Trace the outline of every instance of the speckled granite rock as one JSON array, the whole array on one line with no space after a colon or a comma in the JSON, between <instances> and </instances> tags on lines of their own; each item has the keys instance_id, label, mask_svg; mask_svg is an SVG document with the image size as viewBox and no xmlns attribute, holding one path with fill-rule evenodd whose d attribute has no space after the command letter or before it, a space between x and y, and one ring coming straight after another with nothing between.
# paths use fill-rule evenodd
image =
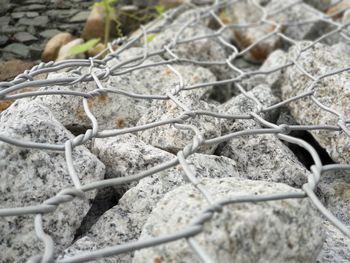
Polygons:
<instances>
[{"instance_id":1,"label":"speckled granite rock","mask_svg":"<svg viewBox=\"0 0 350 263\"><path fill-rule=\"evenodd\" d=\"M348 238L343 235L340 231L329 222L325 220L323 223L323 230L324 228L326 238L324 244L320 253L317 259L317 263L346 263L350 261L350 243Z\"/></svg>"},{"instance_id":2,"label":"speckled granite rock","mask_svg":"<svg viewBox=\"0 0 350 263\"><path fill-rule=\"evenodd\" d=\"M115 245L137 240L141 232L143 226L156 204L166 193L175 188L186 183L183 177L183 173L178 167L167 171L157 173L157 174L141 179L138 185L126 192L119 202L119 204L106 212L91 229L85 237L78 240L69 248L65 252L64 256L73 255L77 253L95 248L101 248L107 246ZM196 173L196 177L200 178L205 177L217 178L228 177L234 177L239 178L244 176L237 173L235 162L229 158L199 154L193 154L188 159L188 163ZM101 260L98 262L131 262L132 253Z\"/></svg>"},{"instance_id":3,"label":"speckled granite rock","mask_svg":"<svg viewBox=\"0 0 350 263\"><path fill-rule=\"evenodd\" d=\"M275 71L272 70L276 70L275 69L287 64L288 63L286 54L284 51L280 50L274 50L276 51L272 52L264 62L260 68L261 71L266 72L272 71L274 72L268 73L269 74L259 76L259 77L263 77L266 82L271 88L274 94L280 97L281 93L281 87L282 83L283 75L285 68Z\"/></svg>"},{"instance_id":4,"label":"speckled granite rock","mask_svg":"<svg viewBox=\"0 0 350 263\"><path fill-rule=\"evenodd\" d=\"M225 9L224 17L229 24L251 24L259 22L261 18L262 13L260 9L252 3L254 1L241 1L230 5L230 6ZM243 50L248 47L275 30L275 26L268 24L263 24L262 26L256 27L241 28L237 27L232 29L232 37L241 50ZM244 57L251 62L260 63L274 50L280 47L281 41L278 36L271 36L265 40L260 42L253 48L244 54Z\"/></svg>"},{"instance_id":5,"label":"speckled granite rock","mask_svg":"<svg viewBox=\"0 0 350 263\"><path fill-rule=\"evenodd\" d=\"M91 110L98 122L100 129L110 129L134 126L140 117L150 106L152 100L146 99L136 99L114 93L109 93L106 95L102 95L89 100L89 105ZM180 79L167 66L160 66L135 71L121 76L110 76L108 80L101 81L103 87L107 88L120 90L132 93L148 95L152 94L157 95L164 95L166 91L170 90L178 85ZM36 99L50 108L56 117L67 127L77 126L86 127L90 127L91 123L84 111L81 97L53 95L55 96L41 96ZM183 76L185 84L191 84L214 81L215 77L206 69L200 67L184 66L173 66ZM87 92L97 89L97 85L92 82L85 82L72 85L71 90ZM123 59L132 58L143 53L143 49L132 49L123 54ZM56 78L77 77L74 73L57 73L48 75L52 79ZM187 92L187 94L194 94L197 96L203 96L210 88L206 89L199 89ZM52 86L53 87L42 88L46 90L57 89L67 89L67 87ZM153 63L161 58L152 58L143 64ZM118 60L109 61L109 66L117 64Z\"/></svg>"},{"instance_id":6,"label":"speckled granite rock","mask_svg":"<svg viewBox=\"0 0 350 263\"><path fill-rule=\"evenodd\" d=\"M325 11L326 11L336 3L340 1L334 0L305 0L304 2L324 12Z\"/></svg>"},{"instance_id":7,"label":"speckled granite rock","mask_svg":"<svg viewBox=\"0 0 350 263\"><path fill-rule=\"evenodd\" d=\"M339 219L347 225L350 225L350 171L343 171L340 170L336 171L329 171L322 173L320 181L318 185L319 195L325 206ZM350 242L350 240L347 241Z\"/></svg>"},{"instance_id":8,"label":"speckled granite rock","mask_svg":"<svg viewBox=\"0 0 350 263\"><path fill-rule=\"evenodd\" d=\"M218 106L218 111L224 114L241 115L248 115L252 112L256 112L259 110L256 102L243 94L233 97L228 101ZM260 102L263 107L271 106L279 102L278 98L272 94L271 88L267 84L262 84L257 86L248 92L247 93L248 96L256 98ZM235 124L235 120L223 119L221 121L222 129L223 133L227 133L231 131L231 126ZM258 114L266 120L271 121L275 119L278 114L278 112L274 110Z\"/></svg>"},{"instance_id":9,"label":"speckled granite rock","mask_svg":"<svg viewBox=\"0 0 350 263\"><path fill-rule=\"evenodd\" d=\"M300 186L307 181L307 177L309 173L304 166L300 163L292 152L273 134L263 134L261 135L255 135L243 136L231 139L227 142L222 143L217 152L221 155L231 158L236 161L238 170L242 173L246 174L248 179L261 180L286 183L291 186ZM247 114L256 109L256 103L247 98L242 94L232 99L219 107L220 112L228 114ZM226 133L232 133L249 129L257 129L261 128L260 124L253 120L246 120L226 121L221 122ZM271 90L266 85L261 85L248 92L249 95L254 95L263 105L268 106L276 103L279 100L271 94ZM268 115L264 115L264 119L271 119Z\"/></svg>"},{"instance_id":10,"label":"speckled granite rock","mask_svg":"<svg viewBox=\"0 0 350 263\"><path fill-rule=\"evenodd\" d=\"M308 21L322 16L321 12L304 3L293 0L287 0L282 2L278 0L272 0L259 8L252 0L240 1L231 5L225 9L225 13L224 17L227 22L231 24L252 24L260 22L263 16L262 7L266 14L271 14L267 19L278 24ZM275 30L276 26L271 23L264 23L257 26L238 28L240 27L233 28L232 32L232 36L237 44L242 50L259 41L257 45L244 54L245 58L250 61L260 63L264 61L272 51L282 46L283 39L278 36L273 35L261 41L260 40ZM296 26L283 26L279 31L291 38L296 40L309 39L314 39L324 32L319 28L325 28L326 23L317 20L313 23L307 23ZM282 9L284 12L277 12Z\"/></svg>"},{"instance_id":11,"label":"speckled granite rock","mask_svg":"<svg viewBox=\"0 0 350 263\"><path fill-rule=\"evenodd\" d=\"M145 171L157 165L165 162L175 157L174 155L145 143L132 134L127 134L105 138L98 138L94 140L92 151L106 166L106 172L105 179L134 175L142 171ZM137 180L133 183L116 187L116 191L119 193L124 193L124 191L137 184Z\"/></svg>"},{"instance_id":12,"label":"speckled granite rock","mask_svg":"<svg viewBox=\"0 0 350 263\"><path fill-rule=\"evenodd\" d=\"M181 24L174 23L173 25L168 27L162 32L155 36L153 40L149 44L150 50L160 50L167 45L172 45L175 38L178 34L178 43L175 48L171 48L177 56L182 59L193 60L198 61L225 62L228 56L224 46L214 38L205 38L189 42L179 43L183 40L193 39L191 38L214 34L215 32L199 23L186 27L182 32L183 23ZM219 80L228 78L233 75L232 70L224 65L208 65L207 67L212 71ZM164 56L168 58L172 58L170 54L165 53Z\"/></svg>"},{"instance_id":13,"label":"speckled granite rock","mask_svg":"<svg viewBox=\"0 0 350 263\"><path fill-rule=\"evenodd\" d=\"M301 67L307 70L307 72L315 77L340 69L348 68L350 62L349 49L347 45L341 43L331 47L320 44L315 45L298 56L298 50L308 46L311 42L302 42L291 48L288 55L288 59L296 59ZM350 81L350 72L347 71L342 73L327 77L321 81L314 88L314 96L319 102L332 109L346 116L350 116L350 110L349 106L350 98L349 79ZM339 119L338 117L322 109L309 98L298 100L288 104L292 114L298 123L303 124L312 125L325 124L336 125ZM345 133L336 131L327 131L315 130L310 132L321 146L326 149L329 154L334 161L344 163L348 163L350 156L350 139ZM282 98L285 99L307 92L312 82L309 78L300 71L295 65L287 68L284 75L284 79L282 87Z\"/></svg>"},{"instance_id":14,"label":"speckled granite rock","mask_svg":"<svg viewBox=\"0 0 350 263\"><path fill-rule=\"evenodd\" d=\"M55 195L62 189L74 186L67 171L64 153L59 152L20 148L0 141L0 198L1 208L22 207L39 204ZM61 144L73 137L53 116L47 108L34 102L26 103L16 102L0 115L0 133L11 138L22 139L28 141L44 143ZM43 243L38 240L35 234L33 216L17 216L13 217L0 217L0 238L1 262L18 262L26 260L32 256L43 253ZM86 194L86 199L76 198L72 201L58 207L55 212L44 215L44 231L50 234L54 240L57 253L72 242L75 232L90 207L90 201L95 197L95 190ZM104 165L83 146L78 146L73 152L74 165L82 184L103 179L104 173Z\"/></svg>"},{"instance_id":15,"label":"speckled granite rock","mask_svg":"<svg viewBox=\"0 0 350 263\"><path fill-rule=\"evenodd\" d=\"M195 135L192 130L179 129L169 124L156 127L139 132L138 134L142 140L154 146L173 153L176 153L192 142ZM168 101L155 102L139 120L137 125L142 125L159 121L167 120L179 117L183 114L184 110L169 99ZM221 135L220 123L220 119L204 115L199 115L184 121L184 124L194 125L199 131L203 133L205 139L213 138ZM181 92L175 97L182 103L192 111L199 110L210 111L215 112L215 106L207 103L198 99L192 95L187 95ZM218 145L204 145L199 148L199 152L212 154Z\"/></svg>"},{"instance_id":16,"label":"speckled granite rock","mask_svg":"<svg viewBox=\"0 0 350 263\"><path fill-rule=\"evenodd\" d=\"M320 232L320 221L308 200L289 199L270 202L253 203L243 203L226 206L221 213L215 214L212 220L206 223L202 233L198 234L195 238L198 244L214 262L314 262L322 245L322 236ZM202 194L191 185L186 185L166 194L153 211L143 228L140 240L172 234L185 229L193 220L197 218L208 205ZM244 180L237 180L233 178L224 178L222 179L203 179L201 182L215 201L246 195L273 194L279 192L296 192L297 190L282 184ZM185 241L182 240L137 251L132 263L145 262L153 262L159 260L166 262L198 262L198 258Z\"/></svg>"}]
</instances>

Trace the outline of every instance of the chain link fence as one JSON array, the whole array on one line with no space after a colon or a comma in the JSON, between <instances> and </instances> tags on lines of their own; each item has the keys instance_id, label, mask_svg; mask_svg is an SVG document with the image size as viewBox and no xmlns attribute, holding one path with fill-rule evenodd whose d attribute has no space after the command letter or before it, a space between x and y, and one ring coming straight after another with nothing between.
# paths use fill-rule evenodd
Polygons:
<instances>
[{"instance_id":1,"label":"chain link fence","mask_svg":"<svg viewBox=\"0 0 350 263\"><path fill-rule=\"evenodd\" d=\"M35 215L34 226L38 241L42 242L45 249L41 255L34 255L28 260L32 262L85 262L104 257L116 255L182 239L186 240L193 251L201 262L213 262L193 238L202 231L205 223L213 218L214 213L220 213L223 207L229 204L245 202L261 202L297 198L308 198L321 213L349 239L350 229L327 210L315 194L315 190L323 173L332 170L350 170L350 165L346 163L340 164L323 165L318 153L307 141L288 135L292 131L340 131L349 138L349 117L323 104L315 97L313 88L326 78L349 71L350 67L336 69L314 77L294 59L269 71L248 71L235 66L235 60L245 56L261 44L272 38L279 38L289 45L297 44L295 40L284 34L286 28L307 25L321 21L333 26L332 30L319 36L306 47L299 51L299 55L321 42L336 35L348 41L350 37L346 32L347 25L331 19L345 11L347 7L328 15L320 12L318 17L302 21L288 21L284 23L276 23L273 18L296 5L300 5L302 1L295 2L268 13L264 1L249 1L260 14L260 20L250 24L245 24L223 21L222 10L230 6L234 7L243 1L217 1L204 4L199 1L188 1L178 7L167 11L158 19L143 27L135 34L128 38L117 39L96 57L84 60L71 60L56 62L42 63L19 75L13 81L0 83L0 100L13 100L46 95L58 95L77 96L82 98L85 112L91 122L91 129L61 144L36 143L0 134L0 140L16 146L44 151L55 151L64 152L68 171L74 185L61 191L51 198L38 205L22 207L0 208L0 217ZM75 255L61 260L55 259L55 244L53 238L44 231L43 222L45 215L54 212L58 206L62 206L76 198L83 197L87 192L111 186L124 185L178 165L183 168L185 178L199 190L208 204L208 208L187 228L171 235L157 237L149 240L141 240ZM260 134L273 134L283 141L298 145L310 153L314 163L311 167L312 176L307 178L308 182L302 186L302 192L294 193L277 193L273 195L243 196L219 202L215 202L205 188L196 178L186 160L191 154L196 153L201 146L217 144L242 136ZM176 158L145 171L120 178L107 179L86 184L81 183L73 163L72 149L96 138L103 138L141 131L169 124L178 129L192 130L194 134L192 142L177 153ZM89 108L88 99L102 95L113 96L113 93L142 100L170 100L184 113L177 117L140 126L111 130L100 130L95 117ZM258 75L267 76L280 70L295 66L305 75L312 80L312 84L308 91L285 100L268 108L263 105L245 89L245 82L249 77ZM177 99L176 95L184 91L215 86L232 83L238 91L257 104L257 111L236 115L222 114L217 112L192 110ZM178 78L178 85L175 89L170 86L165 94L153 95L140 94L104 87L101 81L118 74L123 75L141 68L154 67L165 64ZM259 114L280 108L294 101L305 99L310 99L323 111L333 114L339 121L333 125L321 123L317 125L293 125L285 124L277 125L264 119ZM230 133L214 138L207 138L194 126L185 122L196 117L203 115L213 118L234 120L247 119L253 120L264 128L252 129ZM230 53L224 61L201 61L179 56L176 52L176 47L185 43L191 43L202 39L215 39ZM234 77L213 82L190 85L185 84L181 75L173 66L181 63L206 67L219 65L227 67ZM240 50L226 39L225 34L234 28L249 30L253 28L258 29L265 25L272 26L272 30ZM149 37L153 34L161 34L172 22L178 16L190 10L192 15L183 24L171 41L158 50L150 50L149 45ZM94 82L97 88L90 92L71 90L38 90L15 93L29 87L48 87L57 85L68 86L85 82ZM182 32L189 27L195 27L206 19L218 24L211 35L195 35L189 38L182 38ZM126 60L112 67L106 63L132 47L141 45L144 51L141 56ZM35 76L45 73L55 72L66 69L74 72L76 77L61 79L48 79L34 80ZM143 63L155 55L165 55L169 58L162 62ZM112 48L116 44L120 45L116 51Z\"/></svg>"}]
</instances>

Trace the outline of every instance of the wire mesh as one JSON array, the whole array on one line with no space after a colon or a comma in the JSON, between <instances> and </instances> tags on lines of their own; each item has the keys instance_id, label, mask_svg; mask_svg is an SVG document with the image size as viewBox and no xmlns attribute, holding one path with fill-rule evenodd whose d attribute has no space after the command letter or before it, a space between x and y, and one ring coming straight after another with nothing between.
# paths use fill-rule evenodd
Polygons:
<instances>
[{"instance_id":1,"label":"wire mesh","mask_svg":"<svg viewBox=\"0 0 350 263\"><path fill-rule=\"evenodd\" d=\"M329 76L349 71L350 67L338 69L314 77L298 64L298 60L290 61L269 71L246 71L234 65L235 60L244 56L259 44L273 37L281 38L292 46L297 42L284 34L281 28L295 27L320 21L327 23L336 28L312 41L310 45L298 52L301 54L318 43L337 34L346 40L350 40L345 30L348 25L337 22L331 19L348 8L346 7L331 15L322 14L315 18L304 21L277 23L273 20L274 16L284 12L292 6L303 3L299 1L269 13L259 1L250 1L261 13L260 20L251 24L224 23L218 12L224 7L233 6L242 1L216 1L204 6L187 1L177 8L167 11L158 19L146 26L142 26L139 32L131 37L117 39L98 55L89 59L76 59L57 62L41 63L19 75L12 81L0 83L0 100L12 100L45 95L65 95L82 97L85 112L91 121L91 129L61 144L54 144L30 142L0 134L0 140L16 146L47 151L52 150L64 152L68 171L74 185L61 191L51 198L38 205L22 207L0 208L0 217L12 216L35 215L34 225L37 239L44 244L45 251L40 255L32 255L31 262L83 262L124 253L181 239L185 239L200 261L211 262L211 260L193 238L203 230L203 224L212 219L214 214L222 211L223 206L234 203L245 202L259 202L295 198L308 198L320 212L346 236L350 239L350 229L327 210L315 194L315 190L324 171L350 169L350 164L341 164L323 165L317 151L307 142L289 135L290 131L299 130L309 131L316 130L341 131L349 137L348 118L334 109L330 109L317 100L312 89L308 91L269 107L265 107L253 96L248 94L242 83L246 78L256 75L268 75L285 68L295 66L316 84ZM183 168L184 175L203 195L208 204L208 209L203 212L193 224L175 234L137 241L78 254L62 260L55 259L55 245L52 237L44 231L43 218L46 214L54 212L58 207L77 198L84 196L86 192L106 187L125 184L167 169L179 165ZM221 143L237 137L258 134L273 134L280 139L300 146L308 151L312 157L314 163L311 167L311 175L302 187L303 193L278 193L266 196L244 196L219 202L215 202L196 178L186 160L190 155L197 152L200 146ZM104 138L139 131L170 124L179 129L191 129L194 134L192 142L177 153L176 158L166 163L153 167L149 170L119 178L107 179L86 184L80 182L73 164L72 150L76 147L96 138ZM95 117L89 108L88 99L102 95L113 96L113 93L138 99L153 100L171 100L184 112L177 117L140 126L111 130L100 130ZM175 95L185 90L204 89L211 85L234 84L239 91L257 104L257 111L238 115L226 115L215 112L192 110L177 100ZM165 64L178 78L178 88L169 87L164 94L156 95L136 94L131 91L124 91L117 89L105 88L101 81L117 74L121 75L143 68L160 66ZM277 125L262 118L259 113L266 112L279 108L293 101L304 99L309 98L324 111L331 112L339 121L334 125L319 124L315 125ZM260 124L263 128L230 133L214 138L206 138L196 127L186 124L187 120L198 117L200 115L206 115L212 118L231 119L250 119ZM176 55L176 47L184 43L189 43L208 38L215 39L226 49L230 49L230 54L224 61L199 61ZM205 66L217 65L226 66L235 77L208 83L189 85L184 84L182 76L173 66L182 63ZM258 28L263 25L275 25L273 30L240 51L225 39L224 34L232 28ZM181 26L173 40L158 50L149 50L147 38L154 33L161 33L172 23L173 19L188 10L192 11L193 16ZM181 38L184 29L201 23L205 19L211 19L220 26L210 35ZM56 85L70 86L83 82L95 82L96 89L89 92L48 89L44 91L38 90L12 94L28 87L48 87ZM143 54L110 67L106 63L134 46L139 46L143 47ZM63 69L68 69L77 73L74 78L54 79L34 80L35 76L45 73L56 72ZM157 55L167 55L168 59L161 63L142 63ZM116 44L121 45L116 51L112 48ZM84 75L81 69L88 69Z\"/></svg>"}]
</instances>

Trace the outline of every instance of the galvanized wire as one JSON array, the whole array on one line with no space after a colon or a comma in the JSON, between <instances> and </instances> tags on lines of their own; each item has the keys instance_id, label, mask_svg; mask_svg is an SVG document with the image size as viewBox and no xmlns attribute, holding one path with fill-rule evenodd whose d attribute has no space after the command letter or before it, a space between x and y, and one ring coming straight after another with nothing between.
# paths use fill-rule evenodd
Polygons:
<instances>
[{"instance_id":1,"label":"galvanized wire","mask_svg":"<svg viewBox=\"0 0 350 263\"><path fill-rule=\"evenodd\" d=\"M198 6L188 1L179 7L166 12L154 22L140 28L140 32L132 37L117 39L95 57L88 59L75 59L57 62L41 63L19 75L12 81L0 83L0 100L16 100L24 98L47 95L65 95L82 97L84 110L91 123L91 129L61 144L39 143L12 138L0 133L0 141L17 146L31 149L50 150L64 152L68 172L73 183L72 187L65 189L41 204L23 207L0 208L0 216L36 215L34 223L36 236L43 244L45 248L42 255L34 255L29 260L33 262L84 262L111 256L182 239L187 240L189 246L202 262L214 262L193 238L203 230L203 224L211 219L215 213L221 213L223 207L229 204L247 202L261 202L297 198L308 198L323 215L346 236L350 239L350 229L327 210L314 193L323 172L333 170L350 170L350 164L323 165L317 151L306 141L287 135L292 131L309 131L314 130L341 131L350 138L349 117L321 103L314 95L313 87L322 80L328 77L346 71L350 71L350 67L339 69L317 76L310 75L295 59L268 71L245 71L235 66L233 62L267 39L276 36L293 45L297 42L282 33L279 29L323 21L336 27L336 29L320 37L303 49L299 51L299 55L326 38L337 34L349 41L349 37L344 30L349 24L342 25L324 14L316 18L305 21L287 21L278 24L271 19L275 15L283 12L292 6L303 3L299 1L270 13L256 1L251 1L261 13L260 21L250 24L224 24L218 13L221 7L234 5L242 1L215 1L207 6ZM78 254L59 260L54 258L55 246L53 238L43 230L43 216L55 211L57 207L78 198L84 197L88 191L129 183L165 170L179 164L183 169L185 180L193 185L202 194L208 205L207 209L185 229L173 234L104 248ZM280 139L300 146L310 153L314 163L310 168L312 174L301 188L302 192L276 193L272 195L256 195L238 196L234 198L215 202L206 189L196 177L186 160L202 146L216 144L238 137L258 134L273 134ZM103 138L141 131L170 124L178 129L192 130L194 135L191 143L184 147L173 159L136 174L131 174L124 177L103 180L84 184L80 181L73 164L72 152L74 148L96 138ZM89 108L88 99L102 95L109 96L113 93L133 98L149 100L168 100L174 102L183 113L176 117L139 126L112 130L100 130L95 117ZM293 65L312 81L307 91L268 107L261 104L254 96L247 93L242 82L246 78L258 75L268 75ZM234 84L239 91L256 104L256 111L233 115L203 110L192 110L177 99L175 95L183 91L204 88L212 85ZM170 87L165 94L148 95L104 87L101 81L113 76L121 75L141 69L155 67L165 64L178 78L177 88ZM316 125L277 125L262 118L259 113L271 111L303 98L310 98L319 108L332 114L340 121L335 125L320 124ZM247 119L254 120L264 128L251 129L235 132L207 139L196 126L185 124L185 121L202 115L217 118L234 120ZM223 61L199 61L177 56L175 48L179 45L209 38L215 39L232 53ZM190 85L185 84L182 75L172 66L179 63L187 63L192 65L207 66L220 65L230 68L234 77L229 79ZM234 28L257 28L266 24L275 26L273 31L259 39L243 50L239 50L223 37L225 32ZM187 10L192 10L195 16L182 25L172 41L159 50L149 50L147 41L149 34L163 32L174 18ZM180 38L183 31L190 26L195 25L208 18L216 21L220 26L214 33L203 36L193 36L187 39ZM15 94L10 94L28 87L48 87L56 85L69 86L84 82L94 82L98 88L89 92L62 90L31 91ZM131 47L138 45L143 40L143 54L120 62L109 68L107 62L121 54ZM69 69L78 74L77 76L58 79L33 80L35 76L45 73L56 72L63 69ZM169 60L144 64L147 60L158 55L169 55ZM112 50L115 44L121 45L116 51ZM87 73L82 73L84 68L88 69Z\"/></svg>"}]
</instances>

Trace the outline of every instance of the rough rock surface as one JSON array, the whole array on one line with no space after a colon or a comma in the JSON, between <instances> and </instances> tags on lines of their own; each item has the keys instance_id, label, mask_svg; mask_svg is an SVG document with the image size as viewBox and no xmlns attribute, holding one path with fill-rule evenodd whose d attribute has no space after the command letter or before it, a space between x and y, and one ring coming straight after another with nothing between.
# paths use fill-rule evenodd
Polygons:
<instances>
[{"instance_id":1,"label":"rough rock surface","mask_svg":"<svg viewBox=\"0 0 350 263\"><path fill-rule=\"evenodd\" d=\"M282 1L276 0L272 0L260 7L256 5L252 0L238 2L226 8L224 17L231 24L254 24L260 22L264 14L262 10L267 14L271 14L266 18L271 22L245 28L234 27L232 31L232 37L239 47L242 50L257 42L255 46L244 54L245 58L252 62L260 63L264 61L272 51L282 46L282 39L276 35L272 35L264 39L269 34L276 31L276 25L308 21L322 16L321 12L304 3L293 0ZM317 20L313 23L307 23L296 26L291 25L283 26L276 32L282 31L287 36L295 40L310 39L314 39L324 32L319 28L325 28L326 23ZM283 13L278 11L283 9Z\"/></svg>"},{"instance_id":2,"label":"rough rock surface","mask_svg":"<svg viewBox=\"0 0 350 263\"><path fill-rule=\"evenodd\" d=\"M320 221L308 200L300 200L292 199L269 202L232 204L225 207L221 213L214 215L212 220L205 224L202 232L194 238L198 244L214 262L314 262L322 245L322 236L319 229ZM200 193L190 184L171 191L159 202L144 226L140 239L148 239L154 237L158 237L184 230L192 221L198 217L208 204ZM278 192L296 192L296 190L283 184L270 183L245 180L237 180L233 178L226 178L222 179L203 179L201 182L215 201L246 195L272 194ZM197 257L185 241L181 240L163 245L144 249L136 252L133 262L153 262L159 260L166 262L197 262Z\"/></svg>"},{"instance_id":3,"label":"rough rock surface","mask_svg":"<svg viewBox=\"0 0 350 263\"><path fill-rule=\"evenodd\" d=\"M154 38L149 44L149 48L152 50L161 50L167 45L171 47L174 52L179 58L183 59L206 62L208 61L213 62L225 62L227 58L225 47L214 38L205 38L193 41L180 43L182 42L180 41L192 39L195 35L197 37L211 35L215 33L214 31L200 24L195 24L192 26L187 27L182 31L183 24L179 24L175 23L168 27L163 31L154 37ZM219 80L228 78L232 75L231 70L224 65L214 65L216 64L207 66L215 75ZM175 48L172 47L176 38L177 37L178 42ZM168 58L172 58L171 54L165 53L164 56ZM191 21L190 17L188 21Z\"/></svg>"},{"instance_id":4,"label":"rough rock surface","mask_svg":"<svg viewBox=\"0 0 350 263\"><path fill-rule=\"evenodd\" d=\"M61 189L74 186L67 171L64 153L51 151L21 148L0 142L0 202L2 208L24 207L31 205L38 205L57 194ZM47 108L34 102L26 103L16 102L0 115L0 133L10 138L20 139L40 143L50 143L55 144L62 143L73 137L53 116ZM43 243L36 238L32 216L15 216L13 217L0 217L0 249L7 252L1 254L1 262L16 262L27 259L33 255L43 253ZM57 253L72 242L75 232L90 207L90 201L95 197L95 191L86 194L87 199L80 199L76 198L72 201L58 207L55 212L43 215L44 225L44 230L53 237ZM104 173L104 165L82 145L73 150L73 158L76 171L82 184L103 179Z\"/></svg>"},{"instance_id":5,"label":"rough rock surface","mask_svg":"<svg viewBox=\"0 0 350 263\"><path fill-rule=\"evenodd\" d=\"M116 206L104 213L97 222L91 229L86 236L78 240L64 252L66 257L83 251L124 243L137 240L146 221L156 204L165 194L173 189L186 183L183 177L183 172L179 170L181 168L175 168L141 179L138 185L127 191ZM236 169L236 165L234 161L226 157L212 156L200 154L193 154L187 159L190 166L196 174L197 178L209 177L214 178L232 177L239 178L244 176L237 173ZM131 262L132 253L101 260L101 262ZM113 232L113 235L108 234Z\"/></svg>"},{"instance_id":6,"label":"rough rock surface","mask_svg":"<svg viewBox=\"0 0 350 263\"><path fill-rule=\"evenodd\" d=\"M350 243L344 235L335 227L329 222L326 219L323 223L323 230L324 228L326 238L324 244L320 253L317 259L317 263L323 263L338 262L345 263L350 261Z\"/></svg>"},{"instance_id":7,"label":"rough rock surface","mask_svg":"<svg viewBox=\"0 0 350 263\"><path fill-rule=\"evenodd\" d=\"M154 146L173 153L176 153L192 142L195 135L194 131L186 129L180 129L170 124L166 124L142 131L137 133L141 139ZM184 110L172 101L168 100L160 103L154 103L148 110L139 120L137 124L142 125L159 121L167 120L179 117L183 114ZM198 128L201 133L203 133L205 139L216 137L221 135L220 122L218 119L210 116L199 115L184 121L184 124L189 124ZM199 110L210 111L215 112L215 108L214 106L203 101L199 101L194 95L186 95L180 92L176 97L182 103L192 111ZM205 145L200 147L199 151L203 153L213 153L217 146L218 145Z\"/></svg>"},{"instance_id":8,"label":"rough rock surface","mask_svg":"<svg viewBox=\"0 0 350 263\"><path fill-rule=\"evenodd\" d=\"M321 44L317 44L305 51L299 56L299 50L308 46L310 42L303 42L291 48L288 54L288 59L296 59L300 66L306 70L310 74L315 77L320 77L325 74L340 69L348 68L350 62L349 47L341 43L331 47ZM347 71L342 73L327 77L321 80L317 85L313 87L314 93L314 97L321 103L345 116L350 116L350 111L349 104L350 92L349 85L350 73ZM301 124L315 125L322 124L336 125L340 119L337 116L324 110L309 98L305 98L293 102L288 105L294 118ZM342 163L348 163L350 156L350 138L344 133L336 131L327 131L315 130L310 132L324 149L325 148L333 160ZM291 66L286 69L282 88L282 98L287 99L308 91L311 84L313 81L295 66Z\"/></svg>"},{"instance_id":9,"label":"rough rock surface","mask_svg":"<svg viewBox=\"0 0 350 263\"><path fill-rule=\"evenodd\" d=\"M248 179L261 180L286 183L291 186L300 186L307 181L307 177L309 173L304 166L300 163L292 152L273 134L262 134L258 135L253 135L237 137L223 143L217 152L221 155L231 158L236 161L239 172L246 174ZM232 99L219 107L220 111L227 114L248 114L256 108L256 104L242 94ZM249 129L258 129L262 127L255 120L246 120L226 121L221 122L226 133L232 133ZM268 106L276 103L279 100L271 94L271 90L266 85L261 85L248 92L248 95L252 95L260 101L263 105ZM265 115L265 119L270 119L272 118Z\"/></svg>"},{"instance_id":10,"label":"rough rock surface","mask_svg":"<svg viewBox=\"0 0 350 263\"><path fill-rule=\"evenodd\" d=\"M134 175L140 172L145 171L152 167L170 160L175 157L174 155L145 143L132 134L126 134L113 137L103 138L98 138L94 140L92 151L106 166L106 173L105 178L107 179ZM123 193L127 189L136 184L138 182L132 182L134 183L116 187L116 191L119 193Z\"/></svg>"},{"instance_id":11,"label":"rough rock surface","mask_svg":"<svg viewBox=\"0 0 350 263\"><path fill-rule=\"evenodd\" d=\"M107 95L103 95L89 99L89 105L90 109L96 118L100 129L113 129L134 126L143 113L151 106L151 100L145 99L135 99L127 96L114 93L108 93ZM178 86L180 80L177 75L165 66L158 66L139 70L119 76L110 76L108 80L101 81L103 87L143 95L165 95L166 92ZM83 108L82 98L78 97L56 95L52 96L39 96L37 100L49 107L57 118L67 127L77 126L84 127L91 127L91 122L87 117ZM200 67L186 66L179 65L173 67L183 76L185 84L191 84L214 81L215 77L206 69ZM93 81L78 83L72 86L71 90L87 92L97 89L97 86ZM123 56L123 60L133 58L143 53L143 49L136 48L128 50ZM75 73L64 72L62 73L49 74L49 78L55 78L78 77ZM186 92L186 94L194 94L198 97L203 96L209 89L199 89ZM43 88L44 90L59 89L67 89L66 87L56 86ZM143 63L145 64L159 61L159 57ZM116 65L119 60L114 60L110 62L109 66Z\"/></svg>"}]
</instances>

